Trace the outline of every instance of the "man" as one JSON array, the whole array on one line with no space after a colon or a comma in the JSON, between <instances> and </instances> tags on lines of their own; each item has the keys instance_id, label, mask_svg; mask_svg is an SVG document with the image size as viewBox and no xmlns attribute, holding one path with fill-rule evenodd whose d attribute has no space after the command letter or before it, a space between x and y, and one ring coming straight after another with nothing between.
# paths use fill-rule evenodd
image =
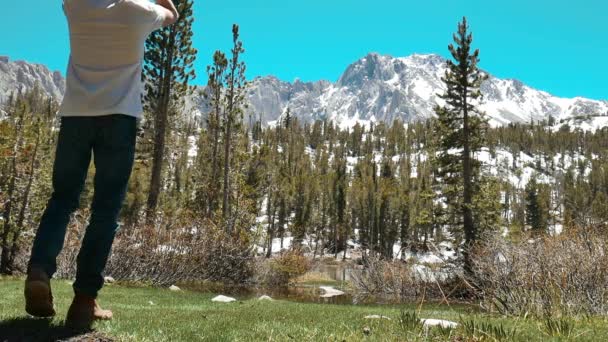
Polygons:
<instances>
[{"instance_id":1,"label":"man","mask_svg":"<svg viewBox=\"0 0 608 342\"><path fill-rule=\"evenodd\" d=\"M71 52L68 66L66 92L58 114L61 122L52 175L53 192L42 217L33 245L24 292L27 312L36 317L49 317L55 315L50 280L56 270L56 258L62 249L70 214L78 208L80 194L86 177L92 153L95 167L94 196L91 206L92 212L77 260L77 273L73 287L75 295L66 319L66 325L78 328L89 328L95 319L112 319L111 311L101 309L95 299L104 282L102 275L117 228L118 215L123 202L134 159L136 132L142 115L141 90L141 75L145 40L152 31L177 22L179 14L171 0L157 0L156 5L144 0L63 0L63 9L69 25Z\"/></svg>"}]
</instances>

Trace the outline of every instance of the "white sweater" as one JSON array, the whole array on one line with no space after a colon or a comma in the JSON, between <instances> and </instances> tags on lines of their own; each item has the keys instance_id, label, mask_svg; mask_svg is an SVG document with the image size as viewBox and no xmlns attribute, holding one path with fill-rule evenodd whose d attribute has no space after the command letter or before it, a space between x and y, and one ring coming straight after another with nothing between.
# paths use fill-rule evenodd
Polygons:
<instances>
[{"instance_id":1,"label":"white sweater","mask_svg":"<svg viewBox=\"0 0 608 342\"><path fill-rule=\"evenodd\" d=\"M63 8L69 25L71 53L68 65L65 94L58 116L97 116L113 114L126 114L140 119L143 112L141 100L142 88L141 75L145 40L151 32L162 27L165 18L161 7L146 0L63 0Z\"/></svg>"}]
</instances>

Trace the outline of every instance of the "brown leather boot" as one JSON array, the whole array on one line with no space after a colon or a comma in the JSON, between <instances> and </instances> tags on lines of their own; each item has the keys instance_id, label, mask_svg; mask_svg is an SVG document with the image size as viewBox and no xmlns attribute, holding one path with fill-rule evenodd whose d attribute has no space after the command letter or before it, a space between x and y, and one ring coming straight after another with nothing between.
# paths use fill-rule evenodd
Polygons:
<instances>
[{"instance_id":1,"label":"brown leather boot","mask_svg":"<svg viewBox=\"0 0 608 342\"><path fill-rule=\"evenodd\" d=\"M31 315L37 317L51 317L56 314L53 302L53 297L50 284L50 280L47 274L43 270L36 268L31 268L26 278L24 291L26 306L26 312Z\"/></svg>"},{"instance_id":2,"label":"brown leather boot","mask_svg":"<svg viewBox=\"0 0 608 342\"><path fill-rule=\"evenodd\" d=\"M66 318L65 325L70 328L82 330L83 329L90 329L95 320L111 320L113 315L111 311L102 309L94 298L90 296L82 294L76 294L70 307Z\"/></svg>"}]
</instances>

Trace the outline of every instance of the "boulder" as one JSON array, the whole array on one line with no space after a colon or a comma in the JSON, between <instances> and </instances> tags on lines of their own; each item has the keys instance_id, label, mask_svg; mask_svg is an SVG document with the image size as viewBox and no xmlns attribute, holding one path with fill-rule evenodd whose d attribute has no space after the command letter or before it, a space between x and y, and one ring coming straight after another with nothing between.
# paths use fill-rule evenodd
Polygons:
<instances>
[{"instance_id":1,"label":"boulder","mask_svg":"<svg viewBox=\"0 0 608 342\"><path fill-rule=\"evenodd\" d=\"M169 290L172 291L177 292L182 290L178 287L174 285L173 285L169 287Z\"/></svg>"}]
</instances>

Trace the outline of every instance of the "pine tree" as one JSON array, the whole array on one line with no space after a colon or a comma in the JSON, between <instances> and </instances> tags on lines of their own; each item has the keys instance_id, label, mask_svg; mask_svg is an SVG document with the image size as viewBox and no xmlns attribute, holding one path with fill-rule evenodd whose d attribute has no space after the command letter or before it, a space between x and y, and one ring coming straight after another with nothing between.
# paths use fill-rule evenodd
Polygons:
<instances>
[{"instance_id":1,"label":"pine tree","mask_svg":"<svg viewBox=\"0 0 608 342\"><path fill-rule=\"evenodd\" d=\"M219 175L221 169L219 151L221 131L221 122L223 106L223 92L226 74L225 74L228 62L224 53L220 51L215 51L213 58L213 64L207 68L208 80L205 96L211 110L208 116L207 123L207 129L205 142L205 146L200 146L203 148L210 146L210 159L199 160L199 164L203 169L210 164L212 170L209 170L210 176L206 181L204 188L209 190L199 198L206 202L206 214L210 217L215 210L219 197Z\"/></svg>"},{"instance_id":2,"label":"pine tree","mask_svg":"<svg viewBox=\"0 0 608 342\"><path fill-rule=\"evenodd\" d=\"M532 177L526 186L525 192L526 194L526 224L530 226L531 230L536 234L538 234L544 230L546 225L543 221L543 212L540 198L539 193L539 187L536 180L536 177Z\"/></svg>"},{"instance_id":3,"label":"pine tree","mask_svg":"<svg viewBox=\"0 0 608 342\"><path fill-rule=\"evenodd\" d=\"M472 157L475 152L480 150L483 140L485 122L482 113L475 107L481 96L480 87L485 77L478 68L479 49L471 53L472 35L468 30L467 19L463 18L462 22L458 24L458 31L453 37L456 46L450 44L448 48L455 61L448 60L446 73L442 79L446 86L447 90L441 97L447 103L442 107L436 106L435 111L438 117L435 129L438 145L439 155L437 159L439 175L445 184L443 195L447 205L454 212L454 217L459 219L451 224L459 230L462 226L465 244L464 249L465 269L467 273L471 273L471 262L468 251L477 238L477 229L473 213L473 198L479 190L479 185L475 183L479 173L480 163ZM458 149L458 154L452 153L452 149Z\"/></svg>"},{"instance_id":4,"label":"pine tree","mask_svg":"<svg viewBox=\"0 0 608 342\"><path fill-rule=\"evenodd\" d=\"M233 37L233 47L231 51L232 55L228 62L226 83L226 108L224 112L224 154L223 203L222 210L223 218L226 220L231 212L231 186L230 181L231 165L233 142L233 131L237 131L240 127L242 120L244 101L246 83L245 78L245 64L241 60L242 55L245 51L242 42L239 37L239 27L235 24L232 29ZM227 227L229 233L233 229L230 223Z\"/></svg>"},{"instance_id":5,"label":"pine tree","mask_svg":"<svg viewBox=\"0 0 608 342\"><path fill-rule=\"evenodd\" d=\"M166 142L169 122L168 118L170 114L182 109L184 97L192 91L189 82L196 77L193 66L197 52L192 46L193 0L175 0L176 7L180 15L179 20L173 25L154 31L145 42L146 48L143 78L145 83L146 93L144 97L145 108L148 116L152 114L154 142L152 160L152 167L146 213L147 220L151 221L154 217L160 194L162 181L162 170L167 146Z\"/></svg>"}]
</instances>

